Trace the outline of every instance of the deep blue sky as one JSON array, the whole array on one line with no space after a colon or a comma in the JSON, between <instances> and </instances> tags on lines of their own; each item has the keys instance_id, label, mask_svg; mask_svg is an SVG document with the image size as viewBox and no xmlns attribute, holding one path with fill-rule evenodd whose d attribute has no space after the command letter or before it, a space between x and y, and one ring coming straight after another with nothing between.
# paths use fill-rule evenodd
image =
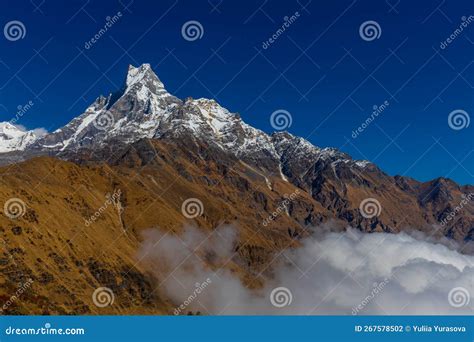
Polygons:
<instances>
[{"instance_id":1,"label":"deep blue sky","mask_svg":"<svg viewBox=\"0 0 474 342\"><path fill-rule=\"evenodd\" d=\"M26 27L25 38L12 42L0 35L0 121L7 121L14 117L17 107L33 100L34 106L17 122L29 128L43 127L53 131L78 115L100 94L108 94L121 86L128 64L150 63L169 91L182 99L188 96L215 98L225 107L240 114L245 121L268 132L273 132L269 119L273 110L284 109L291 113L293 121L288 131L307 138L316 145L337 147L359 159L370 159L391 175L404 174L425 181L440 176L447 176L461 183L473 183L474 158L472 136L474 123L460 131L448 127L448 113L461 108L472 117L474 113L473 99L474 73L474 21L443 50L439 47L460 25L464 16L474 15L472 0L455 2L398 0L382 1L263 1L200 1L168 0L158 1L120 0L100 1L6 0L1 3L1 26L12 20L20 20ZM370 114L373 106L388 100L390 104L387 109L354 140L352 133ZM190 20L198 20L204 28L203 38L190 42L181 36L181 25ZM378 22L382 32L378 40L366 41L359 36L359 26L368 19ZM293 15L297 10L301 16L266 50L261 45L282 25L284 17ZM107 16L112 16L119 11L124 15L87 51L83 46L104 26Z\"/></svg>"}]
</instances>

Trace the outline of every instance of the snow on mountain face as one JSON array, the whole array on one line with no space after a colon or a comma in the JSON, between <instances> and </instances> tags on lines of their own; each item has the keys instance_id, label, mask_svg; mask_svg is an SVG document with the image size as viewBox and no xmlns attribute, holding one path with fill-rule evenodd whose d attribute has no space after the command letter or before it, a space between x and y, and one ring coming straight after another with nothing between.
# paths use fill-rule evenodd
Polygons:
<instances>
[{"instance_id":1,"label":"snow on mountain face","mask_svg":"<svg viewBox=\"0 0 474 342\"><path fill-rule=\"evenodd\" d=\"M34 142L33 148L44 150L63 151L67 150L75 151L81 148L92 148L99 147L111 140L118 140L123 143L131 143L143 138L178 138L183 135L215 145L234 155L241 160L266 169L287 175L292 173L288 164L299 164L298 172L310 167L319 160L336 163L340 161L355 167L365 167L369 163L365 161L354 161L346 154L332 148L320 149L303 139L284 132L276 133L271 136L243 122L238 114L232 113L219 105L216 101L207 99L188 99L184 102L167 92L163 84L153 71L149 64L144 64L138 67L129 66L123 89L119 92L105 97L101 96L87 108L85 112L71 121L63 127Z\"/></svg>"},{"instance_id":2,"label":"snow on mountain face","mask_svg":"<svg viewBox=\"0 0 474 342\"><path fill-rule=\"evenodd\" d=\"M129 91L136 85L145 85L147 88L152 89L153 93L157 94L160 93L165 96L169 95L165 89L163 84L158 78L151 68L150 64L144 64L139 67L134 67L130 65L128 71L126 78L125 85L126 87L125 92Z\"/></svg>"},{"instance_id":3,"label":"snow on mountain face","mask_svg":"<svg viewBox=\"0 0 474 342\"><path fill-rule=\"evenodd\" d=\"M363 161L353 160L349 155L334 148L320 148L313 145L303 138L294 136L287 132L280 132L272 134L272 141L280 157L283 173L290 176L290 178L296 178L303 179L307 172L317 163L331 165L332 168L341 165L356 169L363 169L368 166L373 164L367 161Z\"/></svg>"},{"instance_id":4,"label":"snow on mountain face","mask_svg":"<svg viewBox=\"0 0 474 342\"><path fill-rule=\"evenodd\" d=\"M96 147L113 138L117 138L126 144L146 137L150 138L154 136L160 122L169 116L174 107L179 105L181 101L167 92L162 83L154 73L148 63L136 68L130 65L125 82L124 89L117 94L110 94L107 98L101 96L92 104L81 115L35 144L36 148L45 148L60 151Z\"/></svg>"},{"instance_id":5,"label":"snow on mountain face","mask_svg":"<svg viewBox=\"0 0 474 342\"><path fill-rule=\"evenodd\" d=\"M133 142L145 137L152 138L155 134L161 122L167 120L176 107L181 105L182 101L167 92L163 84L152 70L149 64L144 64L137 68L130 66L126 79L124 91L120 98L113 103L108 110L113 119L113 122L106 138L120 136L124 142Z\"/></svg>"},{"instance_id":6,"label":"snow on mountain face","mask_svg":"<svg viewBox=\"0 0 474 342\"><path fill-rule=\"evenodd\" d=\"M21 151L25 150L28 146L34 143L39 137L32 131L25 131L7 122L2 122L0 125L0 153L3 153L15 151Z\"/></svg>"},{"instance_id":7,"label":"snow on mountain face","mask_svg":"<svg viewBox=\"0 0 474 342\"><path fill-rule=\"evenodd\" d=\"M126 78L124 87L121 93L98 98L84 113L37 143L35 147L63 151L67 149L76 150L80 148L100 145L110 139L119 139L125 143L130 143L143 138L158 138L166 136L178 136L182 134L189 134L193 137L203 139L207 142L216 145L240 158L256 158L264 156L279 159L269 135L244 123L237 114L231 113L213 100L203 99L182 101L167 92L163 84L152 70L149 64L144 64L139 67L130 66Z\"/></svg>"},{"instance_id":8,"label":"snow on mountain face","mask_svg":"<svg viewBox=\"0 0 474 342\"><path fill-rule=\"evenodd\" d=\"M334 148L319 148L302 138L294 136L286 132L275 133L271 136L243 122L238 114L232 113L219 105L215 100L201 99L194 100L190 99L184 103L180 119L173 119L174 127L167 128L172 131L187 130L195 137L199 137L216 144L224 150L233 154L240 159L259 165L263 162L264 166L273 170L277 165L284 180L288 167L284 164L291 164L309 168L319 160L329 163L337 163L342 162L350 167L363 168L371 163L367 161L355 161L348 155Z\"/></svg>"},{"instance_id":9,"label":"snow on mountain face","mask_svg":"<svg viewBox=\"0 0 474 342\"><path fill-rule=\"evenodd\" d=\"M226 109L221 106L216 101L202 98L196 100L188 99L174 116L170 120L169 125L161 130L163 133L170 132L185 132L190 133L194 137L203 139L207 142L217 145L224 150L233 154L240 158L248 157L254 154L264 153L275 158L279 158L269 136L263 132L244 123L238 114L231 113ZM159 133L156 137L160 137Z\"/></svg>"},{"instance_id":10,"label":"snow on mountain face","mask_svg":"<svg viewBox=\"0 0 474 342\"><path fill-rule=\"evenodd\" d=\"M40 149L48 149L62 151L68 148L73 149L79 147L90 147L93 143L91 133L97 133L97 129L93 130L97 122L99 122L99 116L105 112L106 106L110 98L107 98L100 96L87 108L85 112L72 120L65 126L38 140L33 146L34 147Z\"/></svg>"}]
</instances>

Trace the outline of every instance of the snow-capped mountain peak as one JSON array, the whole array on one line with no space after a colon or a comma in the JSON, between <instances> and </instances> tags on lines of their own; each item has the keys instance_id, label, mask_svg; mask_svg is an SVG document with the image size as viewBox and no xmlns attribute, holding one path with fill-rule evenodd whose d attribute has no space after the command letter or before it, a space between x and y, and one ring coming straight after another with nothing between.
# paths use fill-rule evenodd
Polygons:
<instances>
[{"instance_id":1,"label":"snow-capped mountain peak","mask_svg":"<svg viewBox=\"0 0 474 342\"><path fill-rule=\"evenodd\" d=\"M163 84L152 70L150 64L144 64L138 67L129 66L122 90L107 97L99 96L92 104L88 106L84 113L73 119L66 125L40 140L35 145L36 149L47 149L56 151L75 150L82 148L92 148L100 146L112 139L118 139L125 143L133 142L145 137L152 138L155 134L160 124L181 101L167 92Z\"/></svg>"},{"instance_id":2,"label":"snow-capped mountain peak","mask_svg":"<svg viewBox=\"0 0 474 342\"><path fill-rule=\"evenodd\" d=\"M145 63L138 67L130 65L129 66L125 82L125 94L129 91L135 86L141 86L138 88L146 88L155 94L168 94L164 88L163 84L158 77L154 72L149 64Z\"/></svg>"},{"instance_id":3,"label":"snow-capped mountain peak","mask_svg":"<svg viewBox=\"0 0 474 342\"><path fill-rule=\"evenodd\" d=\"M36 141L38 138L34 131L27 131L8 122L0 122L0 153L3 153L15 151L21 151Z\"/></svg>"},{"instance_id":4,"label":"snow-capped mountain peak","mask_svg":"<svg viewBox=\"0 0 474 342\"><path fill-rule=\"evenodd\" d=\"M231 125L236 124L240 120L238 116L230 112L226 109L222 107L214 100L201 98L199 99L187 99L185 102L185 106L198 109L194 114L194 120L190 121L191 126L197 123L206 124L216 136L218 138L226 134Z\"/></svg>"},{"instance_id":5,"label":"snow-capped mountain peak","mask_svg":"<svg viewBox=\"0 0 474 342\"><path fill-rule=\"evenodd\" d=\"M262 131L251 126L242 121L239 114L233 113L221 106L214 100L202 98L196 100L189 98L184 103L169 120L170 124L161 132L167 135L172 135L177 136L184 134L190 135L196 139L201 139L212 145L217 145L225 151L232 154L245 161L256 160L260 158L268 158L279 159L271 140L270 136ZM160 134L155 137L159 138Z\"/></svg>"},{"instance_id":6,"label":"snow-capped mountain peak","mask_svg":"<svg viewBox=\"0 0 474 342\"><path fill-rule=\"evenodd\" d=\"M129 65L126 80L126 86L130 86L139 81L148 73L149 74L151 73L155 75L151 68L150 64L146 63L145 63L138 67L132 66L134 65Z\"/></svg>"},{"instance_id":7,"label":"snow-capped mountain peak","mask_svg":"<svg viewBox=\"0 0 474 342\"><path fill-rule=\"evenodd\" d=\"M246 163L271 172L279 169L286 175L290 173L288 164L298 164L308 170L315 162L336 163L343 162L351 167L365 167L368 162L355 162L346 154L332 148L319 148L302 138L294 136L287 132L280 132L270 135L245 123L238 113L232 113L214 100L202 98L198 99L187 98L184 102L167 92L163 84L148 63L136 67L129 65L123 88L119 91L106 97L100 96L79 116L70 121L67 125L38 140L29 138L28 143L12 142L10 136L20 139L25 133L16 131L9 127L4 128L15 133L5 134L3 151L11 149L10 145L28 146L33 140L35 149L61 152L68 151L76 151L82 148L94 149L103 146L111 141L128 144L143 138L170 139L178 140L185 137L216 146ZM303 171L298 169L298 175Z\"/></svg>"},{"instance_id":8,"label":"snow-capped mountain peak","mask_svg":"<svg viewBox=\"0 0 474 342\"><path fill-rule=\"evenodd\" d=\"M10 123L11 122L1 122L0 125L0 134L5 135L11 136L12 137L20 135L23 135L24 131Z\"/></svg>"}]
</instances>

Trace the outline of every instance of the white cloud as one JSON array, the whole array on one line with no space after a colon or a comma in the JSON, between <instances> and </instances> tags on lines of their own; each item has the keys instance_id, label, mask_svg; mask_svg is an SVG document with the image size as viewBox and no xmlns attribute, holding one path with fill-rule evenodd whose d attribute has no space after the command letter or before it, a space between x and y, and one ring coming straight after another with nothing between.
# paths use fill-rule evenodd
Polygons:
<instances>
[{"instance_id":1,"label":"white cloud","mask_svg":"<svg viewBox=\"0 0 474 342\"><path fill-rule=\"evenodd\" d=\"M34 130L33 128L33 132L36 136L40 137L44 136L49 133L48 132L45 128L35 128Z\"/></svg>"},{"instance_id":2,"label":"white cloud","mask_svg":"<svg viewBox=\"0 0 474 342\"><path fill-rule=\"evenodd\" d=\"M35 128L31 130L36 136L41 137L47 134L49 134L48 133L47 129L41 127L39 128ZM28 130L24 125L16 124L15 122L14 126L23 132L27 132Z\"/></svg>"},{"instance_id":3,"label":"white cloud","mask_svg":"<svg viewBox=\"0 0 474 342\"><path fill-rule=\"evenodd\" d=\"M342 233L329 232L304 239L300 248L285 251L283 256L273 263L273 276L266 279L263 289L250 290L232 270L230 259L234 253L236 232L231 226L220 227L210 236L195 228L188 227L179 235L163 234L156 230L147 230L139 256L154 272L165 294L177 305L185 301L195 288L195 284L203 282L208 278L212 279L212 284L199 294L187 309L210 314L294 314L298 315L313 314L317 315L340 314L472 314L473 301L458 308L450 305L448 294L455 287L466 289L471 296L474 292L474 257L461 254L442 245L422 240L420 234L415 238L406 234L392 234L380 233L366 234L353 230ZM293 299L291 305L279 309L271 305L269 297L272 290L278 286L290 289ZM315 232L325 231L325 227L316 227Z\"/></svg>"},{"instance_id":4,"label":"white cloud","mask_svg":"<svg viewBox=\"0 0 474 342\"><path fill-rule=\"evenodd\" d=\"M17 124L13 124L15 127L21 131L26 132L27 130L25 126L23 125Z\"/></svg>"}]
</instances>

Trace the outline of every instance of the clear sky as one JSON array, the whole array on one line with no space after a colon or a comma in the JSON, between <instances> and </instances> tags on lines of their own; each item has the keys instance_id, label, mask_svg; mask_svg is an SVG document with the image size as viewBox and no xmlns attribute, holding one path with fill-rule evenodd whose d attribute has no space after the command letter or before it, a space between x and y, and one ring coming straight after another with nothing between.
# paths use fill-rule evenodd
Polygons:
<instances>
[{"instance_id":1,"label":"clear sky","mask_svg":"<svg viewBox=\"0 0 474 342\"><path fill-rule=\"evenodd\" d=\"M473 63L474 41L473 1L412 1L404 0L356 1L352 0L332 1L235 1L205 0L201 1L169 0L152 1L124 0L57 1L53 0L3 0L0 13L2 27L15 20L22 23L20 38L11 32L0 37L0 121L7 121L15 117L18 108L32 101L33 105L16 122L29 128L43 127L51 131L65 124L78 115L100 94L107 94L121 88L128 64L150 63L169 91L178 97L215 98L222 106L239 113L246 122L267 132L273 132L269 117L276 110L283 109L290 113L293 122L287 131L306 138L316 145L337 147L358 159L370 159L391 175L403 174L425 181L442 175L464 184L474 182L473 123L461 129L451 129L447 118L453 110L463 110L460 116L470 119L474 112L474 67ZM183 39L182 26L193 19L201 25L199 40ZM375 20L376 37L360 31L361 24ZM382 105L386 100L388 104L377 116L372 115L373 107ZM370 117L375 118L361 132L352 133ZM114 15L113 23L102 34L98 33ZM281 31L286 18L291 23ZM94 42L89 42L97 33L99 38ZM276 40L268 42L275 34Z\"/></svg>"}]
</instances>

